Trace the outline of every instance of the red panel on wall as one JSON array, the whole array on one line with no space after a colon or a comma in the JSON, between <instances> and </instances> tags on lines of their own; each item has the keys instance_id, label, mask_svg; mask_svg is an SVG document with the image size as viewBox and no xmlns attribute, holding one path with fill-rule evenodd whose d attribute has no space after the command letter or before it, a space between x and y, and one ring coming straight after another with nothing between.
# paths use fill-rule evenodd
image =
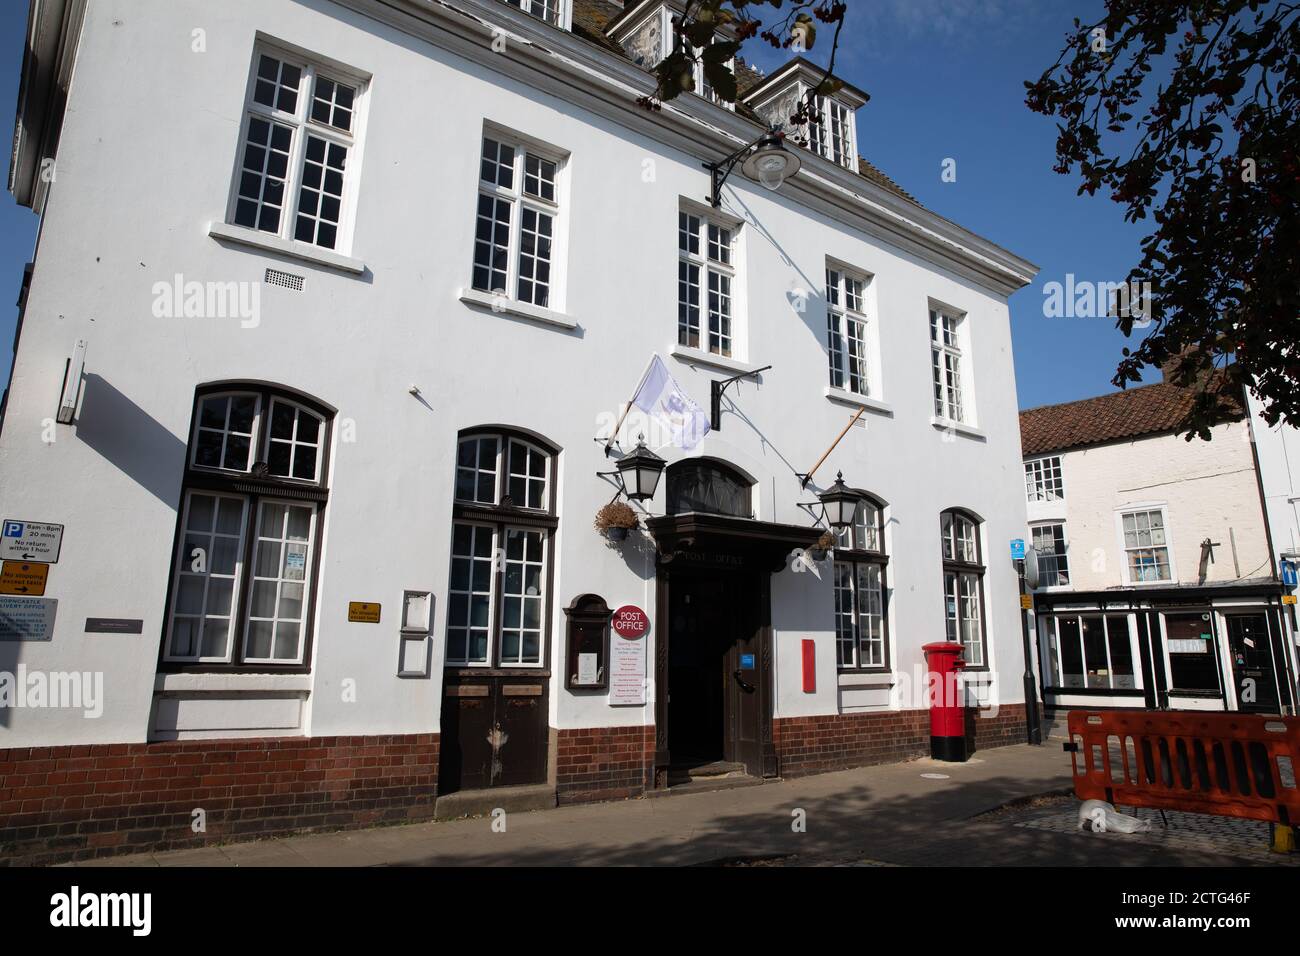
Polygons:
<instances>
[{"instance_id":1,"label":"red panel on wall","mask_svg":"<svg viewBox=\"0 0 1300 956\"><path fill-rule=\"evenodd\" d=\"M805 693L814 693L816 689L815 648L815 641L805 638L802 642L802 688Z\"/></svg>"}]
</instances>

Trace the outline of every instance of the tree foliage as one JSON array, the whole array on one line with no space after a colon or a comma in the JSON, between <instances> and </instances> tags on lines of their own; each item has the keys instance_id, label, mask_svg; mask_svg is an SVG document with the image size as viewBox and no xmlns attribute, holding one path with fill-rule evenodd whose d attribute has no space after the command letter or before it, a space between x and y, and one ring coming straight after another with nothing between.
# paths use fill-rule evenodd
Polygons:
<instances>
[{"instance_id":1,"label":"tree foliage","mask_svg":"<svg viewBox=\"0 0 1300 956\"><path fill-rule=\"evenodd\" d=\"M1109 192L1131 223L1151 216L1155 228L1141 243L1141 258L1127 280L1152 284L1149 316L1121 315L1116 323L1126 336L1134 335L1135 319L1151 321L1137 348L1125 348L1113 382L1121 387L1140 380L1143 367L1165 367L1171 380L1197 390L1182 432L1208 438L1210 426L1230 416L1233 402L1249 386L1261 400L1265 421L1300 426L1300 126L1300 4L1260 0L1106 0L1104 17L1091 24L1076 19L1060 57L1036 82L1026 82L1028 107L1058 119L1055 171L1081 175L1080 193Z\"/></svg>"},{"instance_id":2,"label":"tree foliage","mask_svg":"<svg viewBox=\"0 0 1300 956\"><path fill-rule=\"evenodd\" d=\"M816 42L819 24L832 33L829 63L821 84L809 90L789 119L794 128L806 131L808 123L821 121L815 105L817 96L837 92L843 83L832 75L840 35L848 5L837 0L687 0L682 14L673 18L672 50L654 69L657 84L654 93L637 101L652 111L685 92L695 92L696 64L700 65L703 76L720 101L735 103L739 94L736 74L731 64L747 42L756 38L774 48L800 54L811 50Z\"/></svg>"}]
</instances>

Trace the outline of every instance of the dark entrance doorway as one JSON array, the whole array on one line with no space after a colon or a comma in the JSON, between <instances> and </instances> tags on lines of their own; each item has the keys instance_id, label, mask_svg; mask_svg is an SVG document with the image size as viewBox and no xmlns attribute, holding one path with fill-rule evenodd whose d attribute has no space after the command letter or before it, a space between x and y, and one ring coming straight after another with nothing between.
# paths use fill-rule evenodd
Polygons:
<instances>
[{"instance_id":1,"label":"dark entrance doorway","mask_svg":"<svg viewBox=\"0 0 1300 956\"><path fill-rule=\"evenodd\" d=\"M784 569L793 550L811 547L821 534L818 528L762 522L746 517L692 512L650 519L647 523L658 550L656 618L667 625L659 629L655 645L656 725L655 786L667 787L681 765L697 761L737 764L737 770L754 776L773 777L779 772L772 728L774 691L771 615L771 575Z\"/></svg>"},{"instance_id":2,"label":"dark entrance doorway","mask_svg":"<svg viewBox=\"0 0 1300 956\"><path fill-rule=\"evenodd\" d=\"M736 765L752 776L762 776L763 661L761 647L760 583L756 571L700 569L675 573L669 598L668 739L673 771L688 772L720 764Z\"/></svg>"},{"instance_id":3,"label":"dark entrance doorway","mask_svg":"<svg viewBox=\"0 0 1300 956\"><path fill-rule=\"evenodd\" d=\"M1271 640L1266 615L1261 613L1227 615L1228 640L1239 710L1249 712L1276 714L1280 712Z\"/></svg>"}]
</instances>

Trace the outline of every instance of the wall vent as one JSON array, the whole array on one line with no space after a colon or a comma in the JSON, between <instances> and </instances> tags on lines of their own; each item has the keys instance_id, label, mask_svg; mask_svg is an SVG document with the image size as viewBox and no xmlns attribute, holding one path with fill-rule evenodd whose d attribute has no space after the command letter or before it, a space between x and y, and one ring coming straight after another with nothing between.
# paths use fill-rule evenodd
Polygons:
<instances>
[{"instance_id":1,"label":"wall vent","mask_svg":"<svg viewBox=\"0 0 1300 956\"><path fill-rule=\"evenodd\" d=\"M274 269L268 268L265 274L265 282L270 285L286 288L296 291L302 291L305 277Z\"/></svg>"}]
</instances>

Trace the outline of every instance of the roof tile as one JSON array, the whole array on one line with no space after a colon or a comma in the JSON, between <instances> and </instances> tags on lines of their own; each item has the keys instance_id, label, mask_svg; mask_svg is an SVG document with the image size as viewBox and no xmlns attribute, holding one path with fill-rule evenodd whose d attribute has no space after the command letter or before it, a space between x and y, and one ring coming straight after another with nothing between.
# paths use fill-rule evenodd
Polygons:
<instances>
[{"instance_id":1,"label":"roof tile","mask_svg":"<svg viewBox=\"0 0 1300 956\"><path fill-rule=\"evenodd\" d=\"M1175 431L1191 408L1196 391L1166 382L1161 382L1077 401L1029 409L1019 413L1023 453L1026 457L1066 449ZM1237 418L1245 416L1239 398L1226 393L1225 397Z\"/></svg>"}]
</instances>

